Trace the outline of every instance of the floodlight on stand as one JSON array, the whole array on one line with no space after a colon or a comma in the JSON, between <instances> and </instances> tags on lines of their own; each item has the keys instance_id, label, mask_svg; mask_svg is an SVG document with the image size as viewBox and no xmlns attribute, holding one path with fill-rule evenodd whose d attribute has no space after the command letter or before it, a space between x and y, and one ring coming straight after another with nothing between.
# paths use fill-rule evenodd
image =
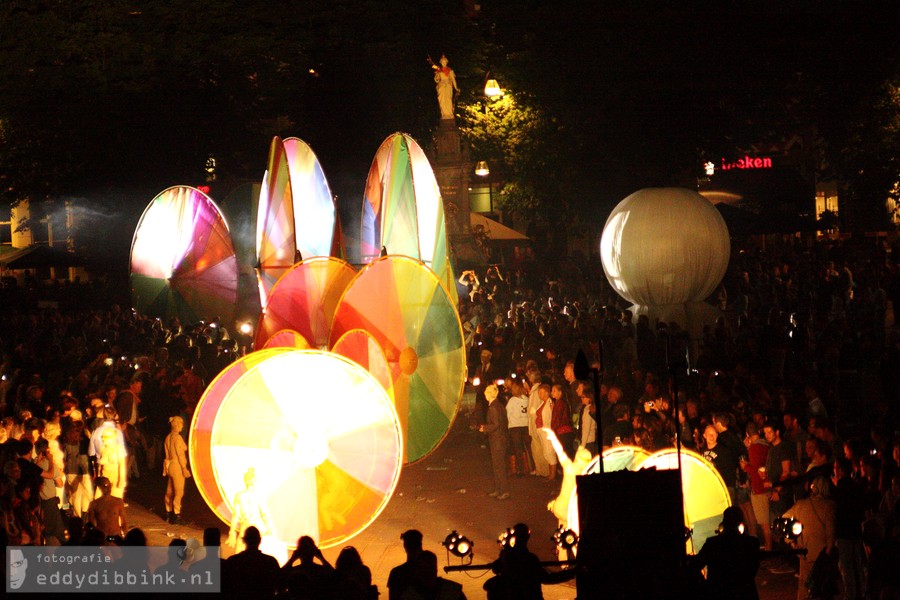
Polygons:
<instances>
[{"instance_id":1,"label":"floodlight on stand","mask_svg":"<svg viewBox=\"0 0 900 600\"><path fill-rule=\"evenodd\" d=\"M786 540L795 540L802 534L803 528L802 524L799 520L792 518L781 517L775 519L772 524L772 530L776 537L785 539Z\"/></svg>"},{"instance_id":2,"label":"floodlight on stand","mask_svg":"<svg viewBox=\"0 0 900 600\"><path fill-rule=\"evenodd\" d=\"M472 557L474 551L473 549L474 543L464 536L461 535L455 530L449 534L442 543L449 553L460 558Z\"/></svg>"},{"instance_id":3,"label":"floodlight on stand","mask_svg":"<svg viewBox=\"0 0 900 600\"><path fill-rule=\"evenodd\" d=\"M571 529L564 529L561 524L555 531L551 538L557 546L564 550L569 550L577 546L579 539L578 534Z\"/></svg>"},{"instance_id":4,"label":"floodlight on stand","mask_svg":"<svg viewBox=\"0 0 900 600\"><path fill-rule=\"evenodd\" d=\"M488 79L485 86L484 91L485 95L490 98L496 98L502 96L503 92L498 83L496 79Z\"/></svg>"},{"instance_id":5,"label":"floodlight on stand","mask_svg":"<svg viewBox=\"0 0 900 600\"><path fill-rule=\"evenodd\" d=\"M490 174L490 170L488 165L486 161L483 160L476 162L475 173L477 176L484 177Z\"/></svg>"}]
</instances>

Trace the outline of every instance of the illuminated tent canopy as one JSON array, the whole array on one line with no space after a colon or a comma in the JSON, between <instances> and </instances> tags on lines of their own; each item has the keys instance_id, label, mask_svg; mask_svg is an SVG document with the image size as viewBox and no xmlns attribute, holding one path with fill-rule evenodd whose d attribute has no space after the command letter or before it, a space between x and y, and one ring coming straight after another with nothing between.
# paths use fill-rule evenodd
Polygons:
<instances>
[{"instance_id":1,"label":"illuminated tent canopy","mask_svg":"<svg viewBox=\"0 0 900 600\"><path fill-rule=\"evenodd\" d=\"M685 523L693 532L687 543L687 551L697 553L707 539L715 533L724 511L730 504L730 496L723 480L712 464L695 452L682 448L681 460ZM622 446L609 448L602 453L605 472L625 469L631 471L646 469L674 470L678 468L678 454L674 448L664 449L652 454L638 447ZM572 494L568 515L568 526L577 532L579 527L577 494ZM599 457L595 457L585 470L585 475L599 473Z\"/></svg>"},{"instance_id":2,"label":"illuminated tent canopy","mask_svg":"<svg viewBox=\"0 0 900 600\"><path fill-rule=\"evenodd\" d=\"M421 147L408 134L396 133L388 137L378 149L368 174L362 211L360 255L364 264L378 257L383 245L392 254L400 254L421 260L436 273L455 299L455 284L449 257L443 203L433 170Z\"/></svg>"},{"instance_id":3,"label":"illuminated tent canopy","mask_svg":"<svg viewBox=\"0 0 900 600\"><path fill-rule=\"evenodd\" d=\"M730 255L730 244L728 230L720 214L711 203L696 192L679 188L647 188L631 194L618 204L607 220L601 239L601 258L606 278L619 295L634 304L633 311L636 318L639 314L679 323L695 337L702 325L717 316L715 308L702 302L711 295L725 275Z\"/></svg>"},{"instance_id":4,"label":"illuminated tent canopy","mask_svg":"<svg viewBox=\"0 0 900 600\"><path fill-rule=\"evenodd\" d=\"M238 267L228 227L217 205L199 190L185 186L174 186L163 191L150 202L140 219L133 238L130 261L132 296L134 305L141 313L162 318L178 317L185 324L218 317L228 322L232 318L237 300Z\"/></svg>"}]
</instances>

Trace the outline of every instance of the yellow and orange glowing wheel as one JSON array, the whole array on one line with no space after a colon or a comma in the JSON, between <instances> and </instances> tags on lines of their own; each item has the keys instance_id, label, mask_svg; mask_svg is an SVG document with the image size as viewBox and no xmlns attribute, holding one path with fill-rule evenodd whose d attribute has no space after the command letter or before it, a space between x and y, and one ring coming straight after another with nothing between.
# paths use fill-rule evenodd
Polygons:
<instances>
[{"instance_id":1,"label":"yellow and orange glowing wheel","mask_svg":"<svg viewBox=\"0 0 900 600\"><path fill-rule=\"evenodd\" d=\"M345 293L336 310L331 333L333 343L350 330L363 329L374 337L385 353L393 380L394 398L406 440L405 459L409 463L422 459L435 449L447 434L457 413L465 380L466 368L462 329L456 307L441 281L423 262L404 256L387 256L375 260L360 271Z\"/></svg>"},{"instance_id":2,"label":"yellow and orange glowing wheel","mask_svg":"<svg viewBox=\"0 0 900 600\"><path fill-rule=\"evenodd\" d=\"M233 512L235 495L245 491L245 476L251 468L256 474L256 494L268 515L269 537L286 547L294 545L301 535L311 535L321 547L337 546L365 529L383 510L395 489L401 469L402 435L396 411L384 388L362 366L333 353L314 350L293 350L272 355L248 369L233 385L216 413L210 440L211 452L209 464L194 467L211 469L227 508Z\"/></svg>"},{"instance_id":3,"label":"yellow and orange glowing wheel","mask_svg":"<svg viewBox=\"0 0 900 600\"><path fill-rule=\"evenodd\" d=\"M725 509L731 505L729 493L721 476L712 464L697 453L683 448L681 455L682 485L686 526L693 530L692 536L686 545L689 552L696 552L700 550L707 539L715 535ZM674 448L669 448L654 453L641 464L640 469L656 468L662 470L678 468L678 454Z\"/></svg>"},{"instance_id":4,"label":"yellow and orange glowing wheel","mask_svg":"<svg viewBox=\"0 0 900 600\"><path fill-rule=\"evenodd\" d=\"M327 349L333 316L341 297L356 274L356 269L339 258L317 257L304 260L292 266L281 276L268 293L268 299L259 321L255 342L255 348L262 348L269 338L279 330L290 329L300 333L314 348Z\"/></svg>"},{"instance_id":5,"label":"yellow and orange glowing wheel","mask_svg":"<svg viewBox=\"0 0 900 600\"><path fill-rule=\"evenodd\" d=\"M263 349L276 348L310 349L311 346L304 336L295 331L288 329L276 331L265 343Z\"/></svg>"},{"instance_id":6,"label":"yellow and orange glowing wheel","mask_svg":"<svg viewBox=\"0 0 900 600\"><path fill-rule=\"evenodd\" d=\"M219 408L236 381L252 367L268 358L291 350L291 348L274 348L251 353L240 358L226 367L207 387L196 406L190 427L189 450L189 457L196 485L201 495L216 515L225 522L229 522L232 517L231 508L222 495L213 472L209 466L212 460L211 449L211 441L212 431Z\"/></svg>"},{"instance_id":7,"label":"yellow and orange glowing wheel","mask_svg":"<svg viewBox=\"0 0 900 600\"><path fill-rule=\"evenodd\" d=\"M366 331L357 329L349 331L343 335L334 345L331 350L354 361L362 366L379 381L393 399L393 384L389 365L382 349L375 338Z\"/></svg>"}]
</instances>

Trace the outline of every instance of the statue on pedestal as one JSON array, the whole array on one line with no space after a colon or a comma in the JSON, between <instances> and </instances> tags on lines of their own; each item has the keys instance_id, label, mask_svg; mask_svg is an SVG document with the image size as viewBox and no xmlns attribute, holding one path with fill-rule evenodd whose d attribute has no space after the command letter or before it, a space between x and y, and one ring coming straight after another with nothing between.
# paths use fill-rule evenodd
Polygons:
<instances>
[{"instance_id":1,"label":"statue on pedestal","mask_svg":"<svg viewBox=\"0 0 900 600\"><path fill-rule=\"evenodd\" d=\"M459 91L456 81L454 72L448 65L448 58L443 54L439 60L440 66L436 65L428 56L428 61L434 72L434 78L438 102L442 119L454 119L454 97Z\"/></svg>"}]
</instances>

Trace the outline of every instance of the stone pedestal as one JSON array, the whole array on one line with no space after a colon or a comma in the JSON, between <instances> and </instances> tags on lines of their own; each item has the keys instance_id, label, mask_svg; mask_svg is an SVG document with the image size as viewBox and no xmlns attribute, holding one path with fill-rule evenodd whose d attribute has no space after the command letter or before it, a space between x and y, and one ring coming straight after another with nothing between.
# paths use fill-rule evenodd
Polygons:
<instances>
[{"instance_id":1,"label":"stone pedestal","mask_svg":"<svg viewBox=\"0 0 900 600\"><path fill-rule=\"evenodd\" d=\"M435 133L433 155L430 159L442 196L447 227L448 240L452 248L451 256L454 271L458 273L461 266L470 266L484 262L484 257L478 250L471 230L470 219L470 206L468 190L472 168L468 150L463 144L454 119L441 119L439 126Z\"/></svg>"}]
</instances>

